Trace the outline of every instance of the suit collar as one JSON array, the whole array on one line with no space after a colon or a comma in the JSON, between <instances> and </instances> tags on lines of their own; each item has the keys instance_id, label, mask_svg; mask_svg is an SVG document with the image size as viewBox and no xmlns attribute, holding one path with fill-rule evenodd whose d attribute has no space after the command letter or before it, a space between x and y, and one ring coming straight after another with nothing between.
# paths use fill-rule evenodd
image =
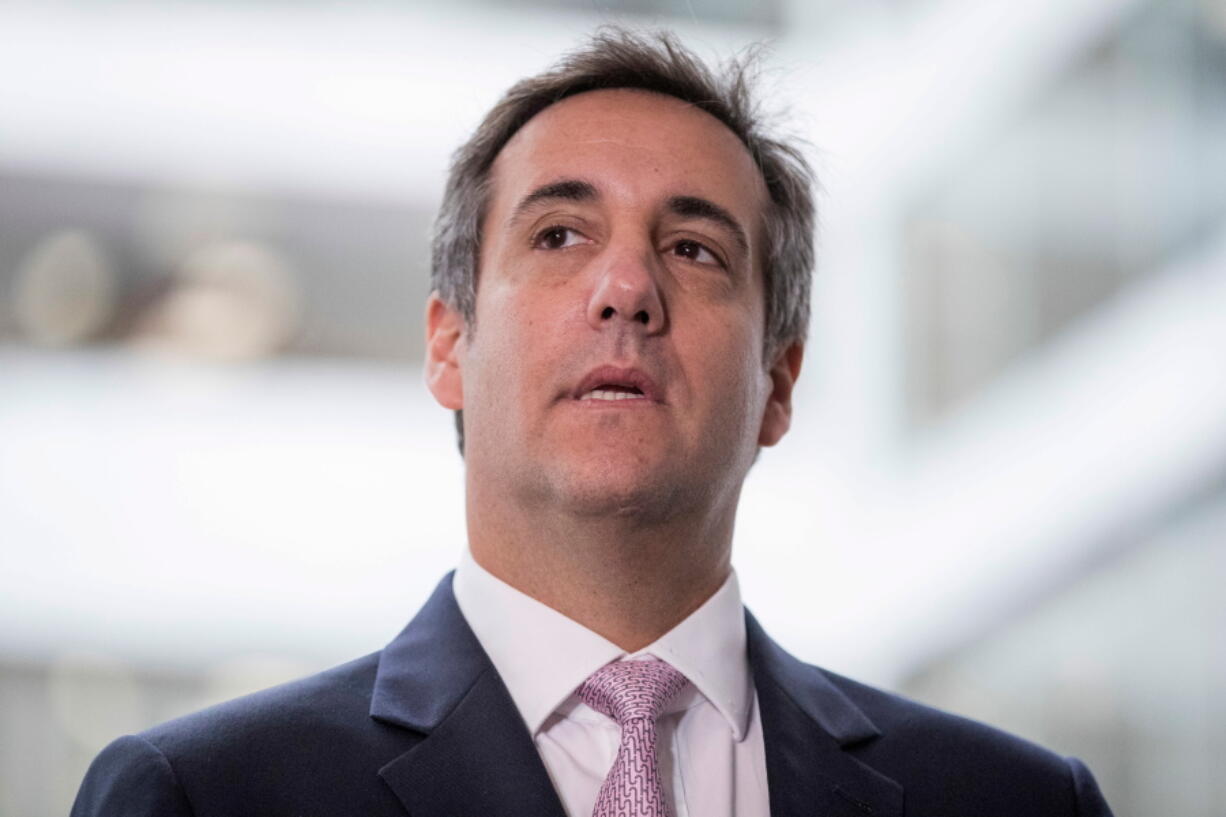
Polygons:
<instances>
[{"instance_id":1,"label":"suit collar","mask_svg":"<svg viewBox=\"0 0 1226 817\"><path fill-rule=\"evenodd\" d=\"M381 654L370 711L374 719L425 733L422 741L379 770L380 775L413 817L477 817L508 810L545 817L566 817L528 731L507 690L456 605L448 573L415 618Z\"/></svg>"},{"instance_id":2,"label":"suit collar","mask_svg":"<svg viewBox=\"0 0 1226 817\"><path fill-rule=\"evenodd\" d=\"M820 670L797 660L773 642L747 610L746 615L749 656L754 675L764 739L771 813L775 817L799 817L805 815L901 817L904 792L899 784L856 758L856 750L881 736L879 728Z\"/></svg>"},{"instance_id":3,"label":"suit collar","mask_svg":"<svg viewBox=\"0 0 1226 817\"><path fill-rule=\"evenodd\" d=\"M769 637L751 614L747 610L745 614L750 660L756 677L767 678L791 697L795 705L827 733L842 747L879 736L880 731L864 712L860 709L817 668L802 662L784 650Z\"/></svg>"},{"instance_id":4,"label":"suit collar","mask_svg":"<svg viewBox=\"0 0 1226 817\"><path fill-rule=\"evenodd\" d=\"M380 770L380 774L413 817L458 817L486 815L519 803L515 811L542 817L566 817L526 727L507 690L456 605L448 573L422 609L381 655L372 697L371 716L377 720L423 733L422 741ZM855 757L858 749L879 738L880 730L823 672L794 658L769 638L751 614L746 612L747 643L763 730L772 817L865 817L902 817L902 787Z\"/></svg>"},{"instance_id":5,"label":"suit collar","mask_svg":"<svg viewBox=\"0 0 1226 817\"><path fill-rule=\"evenodd\" d=\"M455 602L451 587L452 573L447 573L418 613L381 653L372 698L370 713L373 718L428 733L434 729L455 707L480 676L492 666L477 639L468 626Z\"/></svg>"},{"instance_id":6,"label":"suit collar","mask_svg":"<svg viewBox=\"0 0 1226 817\"><path fill-rule=\"evenodd\" d=\"M459 608L501 677L533 736L560 707L579 705L574 693L587 677L607 663L626 657L627 652L598 634L492 575L465 549L451 585ZM735 572L730 572L720 589L671 630L633 655L654 655L687 676L693 688L673 701L676 708L693 705L700 694L724 717L735 741L744 738L754 698L747 659L744 611Z\"/></svg>"},{"instance_id":7,"label":"suit collar","mask_svg":"<svg viewBox=\"0 0 1226 817\"><path fill-rule=\"evenodd\" d=\"M455 572L452 586L458 607L483 646L510 693L530 732L534 735L552 714L567 700L589 675L604 665L625 655L625 651L601 636L489 573L465 550Z\"/></svg>"}]
</instances>

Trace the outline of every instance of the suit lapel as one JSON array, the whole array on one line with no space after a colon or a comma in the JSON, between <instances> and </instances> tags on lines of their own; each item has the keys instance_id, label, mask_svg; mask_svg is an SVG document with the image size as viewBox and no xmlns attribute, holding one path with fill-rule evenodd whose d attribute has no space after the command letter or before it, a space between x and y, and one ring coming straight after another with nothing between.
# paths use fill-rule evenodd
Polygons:
<instances>
[{"instance_id":1,"label":"suit lapel","mask_svg":"<svg viewBox=\"0 0 1226 817\"><path fill-rule=\"evenodd\" d=\"M456 605L448 574L419 613L381 655L370 712L378 720L422 733L425 737L410 750L383 767L379 773L413 817L468 817L522 814L537 817L566 817L529 733L505 687Z\"/></svg>"},{"instance_id":2,"label":"suit lapel","mask_svg":"<svg viewBox=\"0 0 1226 817\"><path fill-rule=\"evenodd\" d=\"M778 817L902 817L904 794L900 785L855 758L855 748L877 738L881 734L869 718L816 668L798 661L769 639L753 617L746 613L750 663L753 671L764 738L771 816Z\"/></svg>"},{"instance_id":3,"label":"suit lapel","mask_svg":"<svg viewBox=\"0 0 1226 817\"><path fill-rule=\"evenodd\" d=\"M565 817L561 803L511 697L456 605L449 574L405 630L382 652L372 697L371 717L423 735L414 747L378 771L412 817L482 817L499 814ZM771 641L753 617L746 612L748 647L763 728L771 817L903 817L903 788L856 758L856 749L880 736L878 728L818 669L800 662Z\"/></svg>"}]
</instances>

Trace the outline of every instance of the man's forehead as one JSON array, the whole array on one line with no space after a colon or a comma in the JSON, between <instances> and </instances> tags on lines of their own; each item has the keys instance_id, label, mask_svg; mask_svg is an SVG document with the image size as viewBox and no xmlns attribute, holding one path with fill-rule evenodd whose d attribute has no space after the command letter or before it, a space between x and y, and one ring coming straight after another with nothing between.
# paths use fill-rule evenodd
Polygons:
<instances>
[{"instance_id":1,"label":"man's forehead","mask_svg":"<svg viewBox=\"0 0 1226 817\"><path fill-rule=\"evenodd\" d=\"M604 89L578 94L554 103L533 117L511 137L495 159L490 176L493 190L515 198L562 177L581 177L600 189L609 182L632 177L640 183L667 186L669 195L694 195L722 199L722 205L759 213L767 195L760 170L739 137L715 116L673 96L636 89Z\"/></svg>"}]
</instances>

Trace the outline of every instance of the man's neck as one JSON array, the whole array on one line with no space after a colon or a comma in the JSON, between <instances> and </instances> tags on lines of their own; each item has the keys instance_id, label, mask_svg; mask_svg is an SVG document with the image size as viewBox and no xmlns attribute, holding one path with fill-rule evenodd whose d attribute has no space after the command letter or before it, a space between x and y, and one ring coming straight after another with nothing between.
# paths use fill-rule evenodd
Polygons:
<instances>
[{"instance_id":1,"label":"man's neck","mask_svg":"<svg viewBox=\"0 0 1226 817\"><path fill-rule=\"evenodd\" d=\"M680 517L646 527L624 517L576 518L560 513L537 513L530 518L496 513L485 503L468 502L469 545L475 562L498 578L632 653L658 639L705 602L723 584L729 573L733 513L707 520Z\"/></svg>"}]
</instances>

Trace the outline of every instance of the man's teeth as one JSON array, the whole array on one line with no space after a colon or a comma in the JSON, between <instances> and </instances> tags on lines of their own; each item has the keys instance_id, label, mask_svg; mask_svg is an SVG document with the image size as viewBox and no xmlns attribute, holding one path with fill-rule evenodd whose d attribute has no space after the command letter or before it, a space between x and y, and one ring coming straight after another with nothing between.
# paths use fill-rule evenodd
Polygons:
<instances>
[{"instance_id":1,"label":"man's teeth","mask_svg":"<svg viewBox=\"0 0 1226 817\"><path fill-rule=\"evenodd\" d=\"M596 389L582 395L580 400L619 400L642 399L646 396L642 394L633 392Z\"/></svg>"}]
</instances>

